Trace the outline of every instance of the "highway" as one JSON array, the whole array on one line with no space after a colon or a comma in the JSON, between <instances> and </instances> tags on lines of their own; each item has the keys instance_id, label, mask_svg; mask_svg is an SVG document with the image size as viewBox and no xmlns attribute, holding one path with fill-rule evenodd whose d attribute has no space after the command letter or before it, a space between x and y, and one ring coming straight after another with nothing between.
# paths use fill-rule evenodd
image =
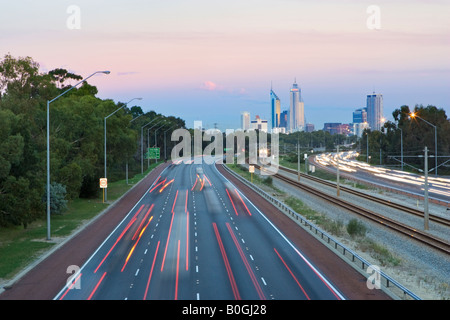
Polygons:
<instances>
[{"instance_id":1,"label":"highway","mask_svg":"<svg viewBox=\"0 0 450 320\"><path fill-rule=\"evenodd\" d=\"M403 171L388 169L369 165L366 163L352 159L357 155L353 152L342 152L338 154L332 153L323 154L310 158L311 163L335 174L337 165L337 157L339 157L339 168L341 176L347 176L359 180L366 181L372 184L378 185L417 195L424 196L424 176ZM429 173L428 180L429 187L428 190L430 198L445 202L450 204L450 179L442 177L435 177L433 173Z\"/></svg>"},{"instance_id":2,"label":"highway","mask_svg":"<svg viewBox=\"0 0 450 320\"><path fill-rule=\"evenodd\" d=\"M346 299L339 291L247 198L212 165L178 161L168 166L154 182L140 200L96 251L90 257L81 268L53 299L59 300L207 300L324 299Z\"/></svg>"}]
</instances>

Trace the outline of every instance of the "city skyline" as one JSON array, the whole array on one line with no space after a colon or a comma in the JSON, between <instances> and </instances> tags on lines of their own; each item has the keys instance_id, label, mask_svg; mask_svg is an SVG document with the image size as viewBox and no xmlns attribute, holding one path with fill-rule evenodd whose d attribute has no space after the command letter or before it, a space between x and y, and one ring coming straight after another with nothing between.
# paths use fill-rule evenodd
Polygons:
<instances>
[{"instance_id":1,"label":"city skyline","mask_svg":"<svg viewBox=\"0 0 450 320\"><path fill-rule=\"evenodd\" d=\"M372 29L368 24L371 14L366 11L372 3L367 1L307 1L299 2L288 0L273 1L265 0L259 1L257 6L251 1L229 1L225 3L214 3L204 0L161 2L132 0L125 3L116 0L91 2L82 0L76 2L43 0L38 2L11 2L2 7L0 14L0 51L2 55L29 56L39 63L42 73L57 68L66 68L73 73L86 76L97 70L112 70L109 77L93 77L89 82L98 87L98 97L128 102L135 95L144 98L138 104L146 111L154 110L165 115L176 115L186 120L186 125L192 127L194 120L202 120L206 128L213 128L216 122L219 129L238 128L240 124L239 114L243 109L270 121L271 117L267 94L270 82L281 101L281 110L288 108L289 94L288 89L296 76L304 95L306 122L314 124L316 129L322 128L324 123L333 121L348 123L354 110L366 106L366 95L374 91L384 93L384 116L391 121L393 111L403 105L435 105L449 112L450 94L446 87L450 80L450 45L448 41L450 26L450 3L442 1L428 2L417 0L394 3L383 0L379 2L381 26Z\"/></svg>"}]
</instances>

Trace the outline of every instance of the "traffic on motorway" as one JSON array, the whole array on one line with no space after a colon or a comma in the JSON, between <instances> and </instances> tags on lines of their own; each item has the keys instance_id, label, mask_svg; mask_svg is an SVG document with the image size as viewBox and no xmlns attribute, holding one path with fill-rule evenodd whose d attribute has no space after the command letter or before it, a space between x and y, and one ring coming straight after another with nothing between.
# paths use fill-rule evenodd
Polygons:
<instances>
[{"instance_id":1,"label":"traffic on motorway","mask_svg":"<svg viewBox=\"0 0 450 320\"><path fill-rule=\"evenodd\" d=\"M385 168L378 166L373 166L361 161L355 160L358 155L356 151L347 151L349 152L329 153L323 153L314 157L314 163L323 168L336 173L339 159L339 169L341 173L351 176L357 179L365 181L382 186L386 186L407 192L420 195L424 195L424 186L425 180L423 175L416 174L409 172ZM443 177L436 177L433 175L428 175L428 190L430 198L434 198L443 201L450 202L450 179Z\"/></svg>"},{"instance_id":2,"label":"traffic on motorway","mask_svg":"<svg viewBox=\"0 0 450 320\"><path fill-rule=\"evenodd\" d=\"M319 299L346 299L326 276L321 273L296 246L277 229L252 202L217 170L215 165L195 164L191 161L179 161L168 166L152 184L144 195L125 218L54 298L58 300L83 299L157 300L162 299L214 300Z\"/></svg>"}]
</instances>

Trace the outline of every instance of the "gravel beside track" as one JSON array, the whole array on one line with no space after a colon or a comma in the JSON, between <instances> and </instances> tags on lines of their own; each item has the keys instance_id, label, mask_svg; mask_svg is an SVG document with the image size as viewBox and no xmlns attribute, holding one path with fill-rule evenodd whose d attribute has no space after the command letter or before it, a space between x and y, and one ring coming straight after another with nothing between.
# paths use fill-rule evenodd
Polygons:
<instances>
[{"instance_id":1,"label":"gravel beside track","mask_svg":"<svg viewBox=\"0 0 450 320\"><path fill-rule=\"evenodd\" d=\"M392 232L386 228L365 219L361 219L367 228L366 237L372 240L386 248L402 261L399 266L381 266L382 270L424 299L450 299L450 257L419 243L413 239ZM323 201L319 201L311 195L277 179L274 179L273 185L280 190L296 196L310 208L336 221L342 221L344 225L356 216ZM392 209L341 191L340 196L344 200L352 202L372 211L380 213L386 216L423 231L424 225L423 218L410 215L395 209ZM417 206L417 200L406 196L373 189L360 191L401 203L412 207ZM429 233L450 242L450 228L431 222ZM341 239L343 243L359 253L369 261L376 265L380 265L375 258L368 253L361 251L358 244L347 237ZM331 195L336 195L336 189L319 184L306 179L301 179L301 182L322 191L327 192ZM430 203L430 213L449 218L450 213L445 206ZM279 173L296 180L297 176L280 170ZM345 187L351 187L352 183L348 183ZM419 202L419 208L424 204Z\"/></svg>"}]
</instances>

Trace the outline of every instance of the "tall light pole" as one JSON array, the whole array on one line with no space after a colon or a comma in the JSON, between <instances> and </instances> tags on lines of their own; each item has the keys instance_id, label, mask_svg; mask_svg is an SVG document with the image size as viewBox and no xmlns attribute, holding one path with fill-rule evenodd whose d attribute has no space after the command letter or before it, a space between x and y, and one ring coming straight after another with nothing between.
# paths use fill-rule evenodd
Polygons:
<instances>
[{"instance_id":1,"label":"tall light pole","mask_svg":"<svg viewBox=\"0 0 450 320\"><path fill-rule=\"evenodd\" d=\"M401 132L401 168L402 172L404 170L403 159L403 132L402 128L399 128Z\"/></svg>"},{"instance_id":2,"label":"tall light pole","mask_svg":"<svg viewBox=\"0 0 450 320\"><path fill-rule=\"evenodd\" d=\"M153 126L147 129L147 149L151 148L150 147L150 130L156 126L163 121L164 123L164 119L160 119L160 121L156 122ZM148 168L149 168L150 163L150 159L149 157L147 158Z\"/></svg>"},{"instance_id":3,"label":"tall light pole","mask_svg":"<svg viewBox=\"0 0 450 320\"><path fill-rule=\"evenodd\" d=\"M144 155L143 146L143 128L154 122L154 121L159 119L159 116L156 116L154 119L143 126L141 128L141 174L143 174L143 153Z\"/></svg>"},{"instance_id":4,"label":"tall light pole","mask_svg":"<svg viewBox=\"0 0 450 320\"><path fill-rule=\"evenodd\" d=\"M155 149L157 146L157 131L167 125L166 124L165 122L164 124L159 127L156 129L155 130ZM157 159L155 156L155 163L157 163Z\"/></svg>"},{"instance_id":5,"label":"tall light pole","mask_svg":"<svg viewBox=\"0 0 450 320\"><path fill-rule=\"evenodd\" d=\"M438 175L437 170L438 167L437 164L437 127L426 120L418 116L416 113L412 112L410 114L411 118L418 118L420 119L431 126L434 127L435 143L435 156L434 154L435 160L435 176L437 176Z\"/></svg>"},{"instance_id":6,"label":"tall light pole","mask_svg":"<svg viewBox=\"0 0 450 320\"><path fill-rule=\"evenodd\" d=\"M142 100L142 98L133 98L122 106L104 118L104 178L107 178L107 165L106 138L106 120L111 116L128 105L131 101L136 100ZM107 188L104 188L104 191L105 195L104 200L107 201Z\"/></svg>"},{"instance_id":7,"label":"tall light pole","mask_svg":"<svg viewBox=\"0 0 450 320\"><path fill-rule=\"evenodd\" d=\"M47 111L46 109L47 115L47 240L50 240L50 183L50 130L49 126L50 122L49 111L50 104L76 87L82 83L86 82L86 81L97 73L110 74L110 71L97 71L92 74L71 87L56 97L51 100L47 100Z\"/></svg>"}]
</instances>

